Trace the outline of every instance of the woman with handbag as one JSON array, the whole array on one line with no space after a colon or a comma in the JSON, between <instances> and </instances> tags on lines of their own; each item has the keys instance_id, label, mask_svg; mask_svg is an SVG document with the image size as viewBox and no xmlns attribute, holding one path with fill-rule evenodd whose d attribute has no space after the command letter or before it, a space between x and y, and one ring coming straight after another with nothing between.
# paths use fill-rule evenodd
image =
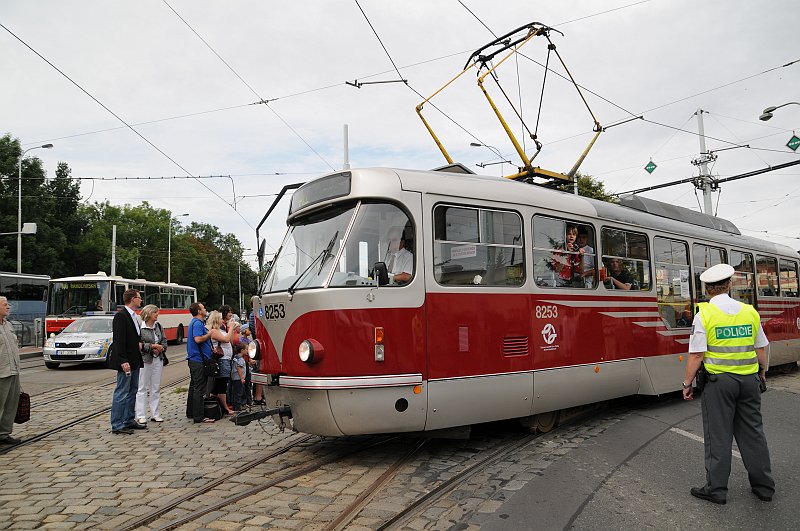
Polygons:
<instances>
[{"instance_id":1,"label":"woman with handbag","mask_svg":"<svg viewBox=\"0 0 800 531\"><path fill-rule=\"evenodd\" d=\"M156 422L163 422L160 412L160 387L163 367L169 363L166 356L167 342L162 326L158 321L159 309L156 305L148 304L141 310L141 332L142 358L145 363L140 375L138 390L136 396L135 409L136 419L139 424L146 424L147 420L146 416L149 390L149 406L152 420Z\"/></svg>"},{"instance_id":2,"label":"woman with handbag","mask_svg":"<svg viewBox=\"0 0 800 531\"><path fill-rule=\"evenodd\" d=\"M239 326L238 324L231 320L226 323L223 318L223 314L218 311L212 311L208 317L207 326L211 333L212 347L212 353L221 351L222 356L218 359L220 371L215 379L212 391L219 399L223 409L223 413L231 415L235 413L228 405L227 396L227 389L230 378L232 366L233 350L231 342L235 333ZM216 357L219 354L212 354Z\"/></svg>"}]
</instances>

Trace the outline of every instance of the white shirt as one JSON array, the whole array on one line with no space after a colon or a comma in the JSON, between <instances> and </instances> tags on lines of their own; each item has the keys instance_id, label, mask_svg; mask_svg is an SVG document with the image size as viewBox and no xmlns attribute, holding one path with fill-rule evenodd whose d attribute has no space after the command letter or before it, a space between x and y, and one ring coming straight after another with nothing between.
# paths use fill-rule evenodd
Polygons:
<instances>
[{"instance_id":1,"label":"white shirt","mask_svg":"<svg viewBox=\"0 0 800 531\"><path fill-rule=\"evenodd\" d=\"M395 255L390 273L395 274L404 273L413 274L413 254L405 249L400 249Z\"/></svg>"},{"instance_id":2,"label":"white shirt","mask_svg":"<svg viewBox=\"0 0 800 531\"><path fill-rule=\"evenodd\" d=\"M692 334L690 339L689 350L690 353L698 353L707 351L706 331L703 325L699 311L694 317L692 327ZM725 293L713 297L709 302L717 307L728 315L734 315L740 311L742 303L731 298ZM754 348L760 348L765 347L769 344L760 322Z\"/></svg>"},{"instance_id":3,"label":"white shirt","mask_svg":"<svg viewBox=\"0 0 800 531\"><path fill-rule=\"evenodd\" d=\"M138 335L141 336L141 331L137 314L129 307L126 304L125 309L127 310L134 322L137 332Z\"/></svg>"}]
</instances>

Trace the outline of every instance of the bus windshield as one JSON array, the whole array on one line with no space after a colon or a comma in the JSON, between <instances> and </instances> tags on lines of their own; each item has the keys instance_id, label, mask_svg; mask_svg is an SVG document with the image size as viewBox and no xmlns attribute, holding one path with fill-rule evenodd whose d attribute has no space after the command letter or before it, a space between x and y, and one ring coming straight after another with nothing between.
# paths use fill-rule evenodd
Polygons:
<instances>
[{"instance_id":1,"label":"bus windshield","mask_svg":"<svg viewBox=\"0 0 800 531\"><path fill-rule=\"evenodd\" d=\"M377 261L385 262L391 274L395 259L399 259L401 241L407 255L414 253L412 225L407 214L396 205L375 202L371 203L363 202L355 208L343 208L315 219L306 219L290 227L282 246L275 259L266 284L266 292L271 292L323 286L330 275L330 287L346 287L375 286L372 269ZM345 234L351 224L350 232L345 242ZM407 261L413 267L413 257Z\"/></svg>"},{"instance_id":2,"label":"bus windshield","mask_svg":"<svg viewBox=\"0 0 800 531\"><path fill-rule=\"evenodd\" d=\"M69 281L67 282L51 282L48 306L48 315L68 316L73 315L82 315L90 311L113 311L110 305L111 281Z\"/></svg>"}]
</instances>

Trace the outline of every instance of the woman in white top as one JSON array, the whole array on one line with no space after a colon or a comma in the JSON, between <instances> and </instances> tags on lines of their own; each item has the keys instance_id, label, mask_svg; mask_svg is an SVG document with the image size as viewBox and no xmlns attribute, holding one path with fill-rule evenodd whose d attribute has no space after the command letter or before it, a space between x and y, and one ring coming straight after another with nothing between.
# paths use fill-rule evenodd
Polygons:
<instances>
[{"instance_id":1,"label":"woman in white top","mask_svg":"<svg viewBox=\"0 0 800 531\"><path fill-rule=\"evenodd\" d=\"M169 362L166 360L167 340L161 325L157 320L160 309L156 306L151 304L145 306L141 312L141 334L142 356L144 363L139 379L138 390L136 396L135 407L136 419L139 424L146 424L147 399L149 390L149 406L152 420L156 422L163 422L160 412L159 402L160 398L160 384L164 365Z\"/></svg>"},{"instance_id":2,"label":"woman in white top","mask_svg":"<svg viewBox=\"0 0 800 531\"><path fill-rule=\"evenodd\" d=\"M233 349L231 344L235 331L241 326L232 320L230 310L224 315L218 311L212 311L209 316L206 325L211 332L212 348L221 347L224 356L218 360L220 368L219 374L215 379L214 386L212 391L219 399L223 408L223 412L232 415L235 413L227 404L227 388L230 378L232 365ZM225 323L224 317L231 319Z\"/></svg>"}]
</instances>

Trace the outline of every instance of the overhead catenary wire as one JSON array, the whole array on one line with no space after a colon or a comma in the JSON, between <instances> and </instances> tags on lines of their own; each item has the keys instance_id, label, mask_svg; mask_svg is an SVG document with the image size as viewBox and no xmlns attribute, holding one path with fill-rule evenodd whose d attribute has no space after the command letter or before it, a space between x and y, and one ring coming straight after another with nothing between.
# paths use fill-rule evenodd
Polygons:
<instances>
[{"instance_id":1,"label":"overhead catenary wire","mask_svg":"<svg viewBox=\"0 0 800 531\"><path fill-rule=\"evenodd\" d=\"M263 103L292 133L296 136L321 160L334 172L335 169L319 152L310 145L307 140L294 129L275 109L268 105L269 101L263 98L220 54L176 11L166 0L161 0L201 41L238 79L259 99L259 103Z\"/></svg>"},{"instance_id":2,"label":"overhead catenary wire","mask_svg":"<svg viewBox=\"0 0 800 531\"><path fill-rule=\"evenodd\" d=\"M60 69L2 23L0 23L0 26L13 37L50 66L81 91L127 127L131 131L188 175L194 177L191 172L134 128L118 115ZM222 198L222 197L200 180L195 180L233 209L245 223L252 227L247 219L243 217L240 213Z\"/></svg>"}]
</instances>

